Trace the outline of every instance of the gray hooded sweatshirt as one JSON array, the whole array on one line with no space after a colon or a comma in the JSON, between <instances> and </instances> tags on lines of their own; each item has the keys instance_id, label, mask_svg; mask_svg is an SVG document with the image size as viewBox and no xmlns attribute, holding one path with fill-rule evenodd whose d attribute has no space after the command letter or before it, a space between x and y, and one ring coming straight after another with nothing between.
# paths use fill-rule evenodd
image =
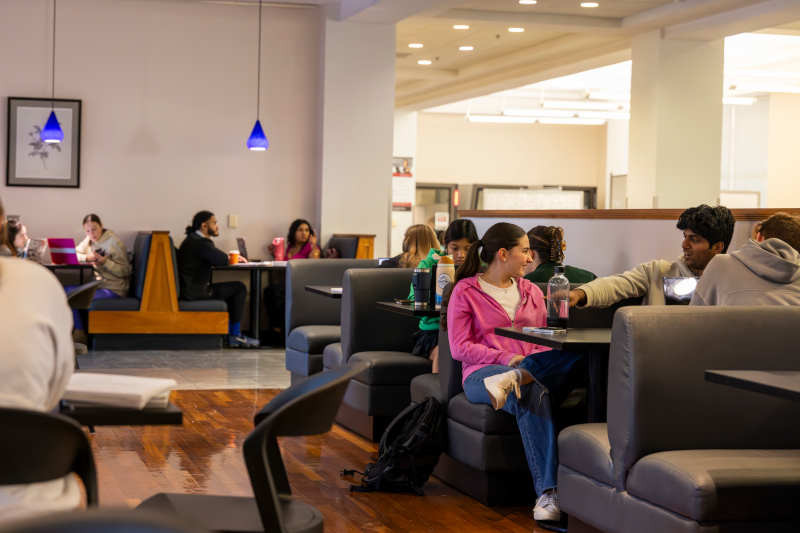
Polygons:
<instances>
[{"instance_id":1,"label":"gray hooded sweatshirt","mask_svg":"<svg viewBox=\"0 0 800 533\"><path fill-rule=\"evenodd\" d=\"M718 255L712 259L698 284L690 305L705 305L709 306L724 305L800 305L800 253L782 240L772 238L759 243L751 239L740 249L727 255Z\"/></svg>"}]
</instances>

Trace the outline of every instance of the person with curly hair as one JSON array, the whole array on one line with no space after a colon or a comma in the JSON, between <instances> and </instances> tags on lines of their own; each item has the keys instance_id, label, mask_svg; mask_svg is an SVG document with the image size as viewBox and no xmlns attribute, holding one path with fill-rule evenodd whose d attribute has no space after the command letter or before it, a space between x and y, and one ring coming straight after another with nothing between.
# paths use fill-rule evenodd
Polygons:
<instances>
[{"instance_id":1,"label":"person with curly hair","mask_svg":"<svg viewBox=\"0 0 800 533\"><path fill-rule=\"evenodd\" d=\"M665 305L663 286L663 277L701 277L710 261L717 255L726 253L732 239L735 221L730 210L723 206L712 207L704 204L684 211L679 218L676 228L683 232L682 253L675 261L655 260L640 265L625 273L597 279L570 292L570 306L587 307L607 307L627 298L644 297L644 305Z\"/></svg>"},{"instance_id":2,"label":"person with curly hair","mask_svg":"<svg viewBox=\"0 0 800 533\"><path fill-rule=\"evenodd\" d=\"M533 262L525 268L525 279L534 282L548 282L554 275L555 267L562 266L567 248L563 228L550 226L536 226L527 233L530 245L530 254ZM570 283L587 283L597 278L595 274L585 270L570 266L565 266L565 275Z\"/></svg>"}]
</instances>

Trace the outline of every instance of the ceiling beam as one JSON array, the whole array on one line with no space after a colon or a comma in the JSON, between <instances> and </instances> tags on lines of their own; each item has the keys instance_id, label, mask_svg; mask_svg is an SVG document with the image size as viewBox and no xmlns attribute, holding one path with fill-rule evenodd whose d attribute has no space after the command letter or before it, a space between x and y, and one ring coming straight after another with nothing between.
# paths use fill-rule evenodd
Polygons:
<instances>
[{"instance_id":1,"label":"ceiling beam","mask_svg":"<svg viewBox=\"0 0 800 533\"><path fill-rule=\"evenodd\" d=\"M341 4L341 16L340 20L344 21L385 24L394 24L412 16L437 14L463 2L463 0L344 0Z\"/></svg>"},{"instance_id":2,"label":"ceiling beam","mask_svg":"<svg viewBox=\"0 0 800 533\"><path fill-rule=\"evenodd\" d=\"M476 10L470 9L451 9L435 16L435 18L446 19L458 21L480 21L517 24L532 28L544 28L561 31L572 32L588 32L597 34L606 32L610 33L620 29L622 19L616 18L534 13L522 13Z\"/></svg>"},{"instance_id":3,"label":"ceiling beam","mask_svg":"<svg viewBox=\"0 0 800 533\"><path fill-rule=\"evenodd\" d=\"M422 79L426 80L454 78L458 76L458 71L450 69L411 68L405 67L399 67L395 69L396 79Z\"/></svg>"},{"instance_id":4,"label":"ceiling beam","mask_svg":"<svg viewBox=\"0 0 800 533\"><path fill-rule=\"evenodd\" d=\"M763 29L800 20L800 2L796 0L770 0L747 6L668 27L664 30L664 38L669 39L676 39L706 41L718 40L729 36Z\"/></svg>"}]
</instances>

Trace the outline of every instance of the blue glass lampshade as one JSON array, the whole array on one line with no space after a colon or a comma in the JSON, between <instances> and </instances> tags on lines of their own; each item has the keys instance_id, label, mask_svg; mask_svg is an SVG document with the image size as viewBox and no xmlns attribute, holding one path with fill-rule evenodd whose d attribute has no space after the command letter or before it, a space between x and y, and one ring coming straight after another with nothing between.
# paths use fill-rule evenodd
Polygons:
<instances>
[{"instance_id":1,"label":"blue glass lampshade","mask_svg":"<svg viewBox=\"0 0 800 533\"><path fill-rule=\"evenodd\" d=\"M269 143L265 135L259 120L257 120L250 136L247 142L247 145L250 150L263 151L267 149L269 145Z\"/></svg>"},{"instance_id":2,"label":"blue glass lampshade","mask_svg":"<svg viewBox=\"0 0 800 533\"><path fill-rule=\"evenodd\" d=\"M44 128L40 133L41 140L47 143L60 143L64 138L64 134L57 119L54 111L51 111L51 113Z\"/></svg>"}]
</instances>

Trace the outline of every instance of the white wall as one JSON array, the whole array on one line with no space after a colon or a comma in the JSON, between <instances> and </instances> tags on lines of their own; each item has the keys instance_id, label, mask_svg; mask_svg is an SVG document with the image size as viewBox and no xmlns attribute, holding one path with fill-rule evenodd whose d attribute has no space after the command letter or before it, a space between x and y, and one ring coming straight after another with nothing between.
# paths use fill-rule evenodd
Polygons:
<instances>
[{"instance_id":1,"label":"white wall","mask_svg":"<svg viewBox=\"0 0 800 533\"><path fill-rule=\"evenodd\" d=\"M169 230L178 245L194 212L204 209L213 210L221 221L231 212L240 215L238 229L222 228L217 244L222 250L235 246L235 237L246 236L250 254L266 257L266 246L275 236L284 235L293 218L314 219L319 56L318 13L315 9L264 8L262 55L261 121L271 145L266 152L248 152L246 142L256 118L257 6L127 0L62 0L58 2L56 96L83 100L80 189L0 187L0 193L8 213L21 215L32 237L82 237L80 222L85 214L95 212L131 246L135 231L145 229ZM0 159L5 169L7 96L50 97L51 2L43 0L0 0Z\"/></svg>"},{"instance_id":2,"label":"white wall","mask_svg":"<svg viewBox=\"0 0 800 533\"><path fill-rule=\"evenodd\" d=\"M394 120L393 157L412 158L412 174L416 174L417 154L418 112L414 111L396 110ZM402 252L402 246L406 229L413 224L413 206L411 211L391 211L390 216L390 243L389 256L394 257Z\"/></svg>"},{"instance_id":3,"label":"white wall","mask_svg":"<svg viewBox=\"0 0 800 533\"><path fill-rule=\"evenodd\" d=\"M767 207L783 208L794 207L800 207L800 152L797 141L800 130L800 95L792 94L771 94L769 105L769 150Z\"/></svg>"},{"instance_id":4,"label":"white wall","mask_svg":"<svg viewBox=\"0 0 800 533\"><path fill-rule=\"evenodd\" d=\"M610 177L612 174L616 176L628 174L629 142L629 134L630 120L608 120L606 127L606 163L604 179L606 192L604 207L610 209L611 183Z\"/></svg>"},{"instance_id":5,"label":"white wall","mask_svg":"<svg viewBox=\"0 0 800 533\"><path fill-rule=\"evenodd\" d=\"M417 181L461 184L550 185L598 186L598 207L604 206L605 172L605 126L475 123L466 122L463 116L434 113L420 113L418 118ZM466 198L462 191L462 209L466 206Z\"/></svg>"},{"instance_id":6,"label":"white wall","mask_svg":"<svg viewBox=\"0 0 800 533\"><path fill-rule=\"evenodd\" d=\"M323 241L333 233L376 234L374 257L384 257L388 249L388 228L392 171L392 146L394 110L395 29L393 25L349 23L323 19L321 28L323 53L322 92L322 121L319 127L321 151L321 159L317 191Z\"/></svg>"}]
</instances>

